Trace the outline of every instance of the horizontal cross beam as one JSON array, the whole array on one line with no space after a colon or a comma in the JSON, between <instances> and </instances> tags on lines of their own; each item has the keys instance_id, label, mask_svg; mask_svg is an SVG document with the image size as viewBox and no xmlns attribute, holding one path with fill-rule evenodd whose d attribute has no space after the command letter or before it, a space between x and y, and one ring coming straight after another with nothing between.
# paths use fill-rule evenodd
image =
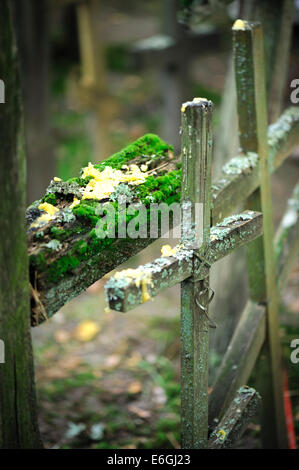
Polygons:
<instances>
[{"instance_id":1,"label":"horizontal cross beam","mask_svg":"<svg viewBox=\"0 0 299 470\"><path fill-rule=\"evenodd\" d=\"M154 297L165 289L173 286L189 277L193 274L197 280L201 280L205 278L207 274L209 265L228 255L233 250L259 237L262 233L262 214L251 211L245 211L243 213L229 217L217 225L211 228L210 239L210 246L209 251L204 260L200 260L191 250L187 250L179 246L174 249L175 252L173 256L158 258L152 263L137 268L136 273L137 278L126 277L125 272L123 276L113 277L107 282L106 286L107 297L111 308L119 311L126 312L143 303L144 297L142 290L147 289L148 297ZM147 278L148 282L144 282Z\"/></svg>"}]
</instances>

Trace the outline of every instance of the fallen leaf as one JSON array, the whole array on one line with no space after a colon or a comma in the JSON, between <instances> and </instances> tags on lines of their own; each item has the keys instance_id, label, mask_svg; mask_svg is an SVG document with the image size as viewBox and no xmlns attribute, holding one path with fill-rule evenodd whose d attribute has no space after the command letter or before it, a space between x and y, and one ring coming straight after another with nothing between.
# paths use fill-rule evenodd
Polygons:
<instances>
[{"instance_id":1,"label":"fallen leaf","mask_svg":"<svg viewBox=\"0 0 299 470\"><path fill-rule=\"evenodd\" d=\"M142 409L132 404L128 406L129 411L135 414L140 417L145 419L150 417L151 416L151 412L147 410Z\"/></svg>"},{"instance_id":2,"label":"fallen leaf","mask_svg":"<svg viewBox=\"0 0 299 470\"><path fill-rule=\"evenodd\" d=\"M128 388L128 392L131 394L135 394L140 393L142 389L142 385L140 381L136 380L131 383Z\"/></svg>"},{"instance_id":3,"label":"fallen leaf","mask_svg":"<svg viewBox=\"0 0 299 470\"><path fill-rule=\"evenodd\" d=\"M100 329L100 327L96 322L92 321L84 321L76 328L74 336L77 340L84 342L86 342L90 341L99 333Z\"/></svg>"},{"instance_id":4,"label":"fallen leaf","mask_svg":"<svg viewBox=\"0 0 299 470\"><path fill-rule=\"evenodd\" d=\"M59 343L63 343L61 344L68 342L70 338L70 333L68 331L64 330L57 330L56 332L55 330L54 336L55 340Z\"/></svg>"}]
</instances>

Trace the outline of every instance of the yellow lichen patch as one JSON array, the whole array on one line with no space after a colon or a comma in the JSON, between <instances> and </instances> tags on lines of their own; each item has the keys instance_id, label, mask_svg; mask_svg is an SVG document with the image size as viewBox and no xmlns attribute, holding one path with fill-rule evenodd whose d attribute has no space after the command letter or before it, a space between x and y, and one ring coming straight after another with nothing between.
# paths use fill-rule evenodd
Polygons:
<instances>
[{"instance_id":1,"label":"yellow lichen patch","mask_svg":"<svg viewBox=\"0 0 299 470\"><path fill-rule=\"evenodd\" d=\"M56 182L58 182L62 181L61 178L57 177L55 177L52 179Z\"/></svg>"},{"instance_id":2,"label":"yellow lichen patch","mask_svg":"<svg viewBox=\"0 0 299 470\"><path fill-rule=\"evenodd\" d=\"M80 203L80 200L75 197L74 198L72 204L69 206L70 208L71 209Z\"/></svg>"},{"instance_id":3,"label":"yellow lichen patch","mask_svg":"<svg viewBox=\"0 0 299 470\"><path fill-rule=\"evenodd\" d=\"M240 19L238 19L234 22L233 29L234 30L241 30L245 31L246 29L246 22Z\"/></svg>"},{"instance_id":4,"label":"yellow lichen patch","mask_svg":"<svg viewBox=\"0 0 299 470\"><path fill-rule=\"evenodd\" d=\"M217 437L221 439L222 440L226 439L225 438L227 433L226 432L224 429L220 429L217 433Z\"/></svg>"},{"instance_id":5,"label":"yellow lichen patch","mask_svg":"<svg viewBox=\"0 0 299 470\"><path fill-rule=\"evenodd\" d=\"M59 209L51 204L45 202L40 204L39 203L38 209L45 211L45 212L51 216L55 215L55 213L59 211Z\"/></svg>"},{"instance_id":6,"label":"yellow lichen patch","mask_svg":"<svg viewBox=\"0 0 299 470\"><path fill-rule=\"evenodd\" d=\"M42 225L44 225L49 222L52 218L52 216L50 214L46 213L42 215L41 215L37 220L30 225L30 228L36 228Z\"/></svg>"},{"instance_id":7,"label":"yellow lichen patch","mask_svg":"<svg viewBox=\"0 0 299 470\"><path fill-rule=\"evenodd\" d=\"M82 199L95 199L100 200L109 197L120 183L127 183L133 185L138 185L144 183L147 176L148 176L146 172L141 170L138 166L133 164L128 167L124 168L125 171L114 169L108 166L102 171L97 170L90 162L88 167L84 168L82 178L89 176L93 177L82 191Z\"/></svg>"},{"instance_id":8,"label":"yellow lichen patch","mask_svg":"<svg viewBox=\"0 0 299 470\"><path fill-rule=\"evenodd\" d=\"M173 256L178 250L178 247L171 248L171 246L169 245L163 245L161 249L161 253L163 257Z\"/></svg>"},{"instance_id":9,"label":"yellow lichen patch","mask_svg":"<svg viewBox=\"0 0 299 470\"><path fill-rule=\"evenodd\" d=\"M148 292L148 286L153 286L152 278L151 273L144 270L138 269L129 269L121 271L115 273L115 279L126 279L134 281L136 286L140 287L141 284L142 298L143 303L151 299L151 298Z\"/></svg>"},{"instance_id":10,"label":"yellow lichen patch","mask_svg":"<svg viewBox=\"0 0 299 470\"><path fill-rule=\"evenodd\" d=\"M181 112L184 113L186 109L187 105L187 103L183 103L181 107Z\"/></svg>"}]
</instances>

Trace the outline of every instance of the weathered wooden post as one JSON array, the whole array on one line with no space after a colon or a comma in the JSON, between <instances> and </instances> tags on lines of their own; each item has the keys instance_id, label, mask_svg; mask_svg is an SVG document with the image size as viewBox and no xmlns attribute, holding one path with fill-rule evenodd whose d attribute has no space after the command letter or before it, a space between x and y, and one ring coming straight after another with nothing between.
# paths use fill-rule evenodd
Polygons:
<instances>
[{"instance_id":1,"label":"weathered wooden post","mask_svg":"<svg viewBox=\"0 0 299 470\"><path fill-rule=\"evenodd\" d=\"M0 3L0 68L5 85L6 96L5 103L0 105L0 209L1 219L0 242L0 336L5 348L5 363L0 363L0 448L36 448L41 446L37 423L30 330L30 313L27 245L25 228L26 166L24 149L23 128L19 74L12 23L11 1L3 0Z\"/></svg>"},{"instance_id":2,"label":"weathered wooden post","mask_svg":"<svg viewBox=\"0 0 299 470\"><path fill-rule=\"evenodd\" d=\"M193 275L181 283L181 372L182 448L207 448L208 432L208 360L209 338L209 320L207 315L208 303L209 279L207 270L206 278L197 281ZM210 230L211 188L212 130L212 117L213 105L209 100L199 98L182 105L182 191L181 195L182 213L182 241L185 247L190 246L195 249L194 254L204 259L209 245ZM192 208L192 222L194 239L190 239L190 234L184 225L184 215L189 204ZM202 216L200 223L196 217L198 213Z\"/></svg>"},{"instance_id":3,"label":"weathered wooden post","mask_svg":"<svg viewBox=\"0 0 299 470\"><path fill-rule=\"evenodd\" d=\"M279 334L278 311L278 296L276 284L276 270L273 246L273 230L272 207L267 129L268 122L264 66L264 59L262 29L260 23L249 23L237 19L233 29L235 71L237 90L240 142L243 152L255 152L259 155L260 177L260 187L248 199L249 209L263 211L264 236L251 243L248 247L248 269L250 296L252 300L267 305L267 340L262 352L259 367L261 381L259 390L263 399L263 439L265 448L287 447L287 437L286 433L283 400L283 380Z\"/></svg>"}]
</instances>

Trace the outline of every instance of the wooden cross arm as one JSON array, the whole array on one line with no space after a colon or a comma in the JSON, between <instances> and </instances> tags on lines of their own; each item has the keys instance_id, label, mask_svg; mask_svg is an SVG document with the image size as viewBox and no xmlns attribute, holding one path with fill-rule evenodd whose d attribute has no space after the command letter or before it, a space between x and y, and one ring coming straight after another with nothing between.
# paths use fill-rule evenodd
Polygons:
<instances>
[{"instance_id":1,"label":"wooden cross arm","mask_svg":"<svg viewBox=\"0 0 299 470\"><path fill-rule=\"evenodd\" d=\"M204 279L207 275L209 265L228 255L233 250L253 240L262 234L262 214L257 212L249 211L229 217L216 226L211 228L209 251L204 260L200 260L192 251L179 246L175 247L173 256L157 258L154 262L140 267L135 270L136 277L134 279L134 273L129 272L129 277L126 276L126 271L118 274L110 279L105 286L108 300L111 308L122 312L126 312L134 308L150 298L154 297L165 289L185 280L193 274L196 280Z\"/></svg>"},{"instance_id":2,"label":"wooden cross arm","mask_svg":"<svg viewBox=\"0 0 299 470\"><path fill-rule=\"evenodd\" d=\"M211 449L216 449L231 448L242 435L246 429L249 423L251 418L257 414L261 405L261 397L255 389L244 386L239 389L236 394L220 423L213 432L210 438L208 447Z\"/></svg>"}]
</instances>

